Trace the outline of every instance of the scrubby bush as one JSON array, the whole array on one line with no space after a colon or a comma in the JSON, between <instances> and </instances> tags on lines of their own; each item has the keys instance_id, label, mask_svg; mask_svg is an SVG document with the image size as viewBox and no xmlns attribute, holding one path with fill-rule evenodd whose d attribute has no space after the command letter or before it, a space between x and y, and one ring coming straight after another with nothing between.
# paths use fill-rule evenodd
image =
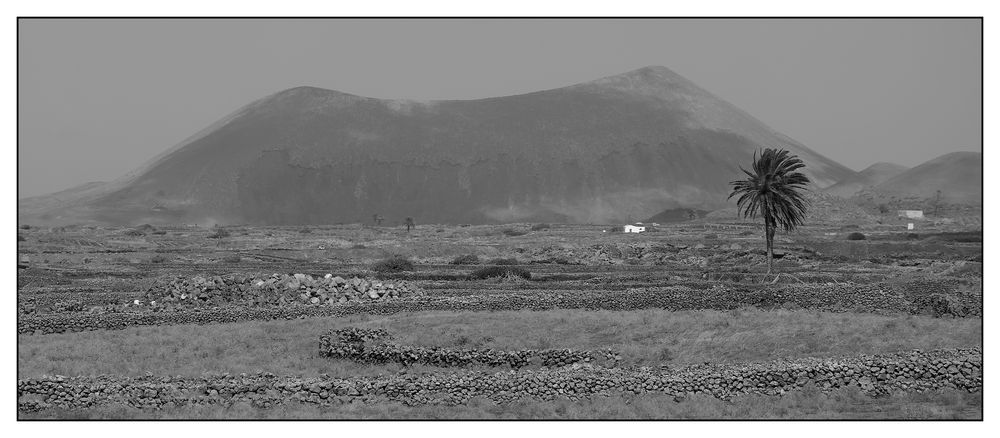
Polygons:
<instances>
[{"instance_id":1,"label":"scrubby bush","mask_svg":"<svg viewBox=\"0 0 1000 438\"><path fill-rule=\"evenodd\" d=\"M567 258L563 256L559 256L551 258L548 260L550 263L566 265L570 264L570 260Z\"/></svg>"},{"instance_id":2,"label":"scrubby bush","mask_svg":"<svg viewBox=\"0 0 1000 438\"><path fill-rule=\"evenodd\" d=\"M713 233L710 233L708 234L703 235L704 240L705 239L718 239L718 235Z\"/></svg>"},{"instance_id":3,"label":"scrubby bush","mask_svg":"<svg viewBox=\"0 0 1000 438\"><path fill-rule=\"evenodd\" d=\"M168 261L167 257L161 254L158 254L153 256L149 259L150 264L151 263L164 263Z\"/></svg>"},{"instance_id":4,"label":"scrubby bush","mask_svg":"<svg viewBox=\"0 0 1000 438\"><path fill-rule=\"evenodd\" d=\"M218 227L217 227L212 234L211 234L207 236L209 238L213 238L218 239L228 237L231 235L229 231L224 228Z\"/></svg>"},{"instance_id":5,"label":"scrubby bush","mask_svg":"<svg viewBox=\"0 0 1000 438\"><path fill-rule=\"evenodd\" d=\"M312 229L308 228L303 228L299 230L300 235L301 234L309 234L313 232Z\"/></svg>"},{"instance_id":6,"label":"scrubby bush","mask_svg":"<svg viewBox=\"0 0 1000 438\"><path fill-rule=\"evenodd\" d=\"M493 265L518 265L519 263L516 258L498 258L490 260L486 264Z\"/></svg>"},{"instance_id":7,"label":"scrubby bush","mask_svg":"<svg viewBox=\"0 0 1000 438\"><path fill-rule=\"evenodd\" d=\"M353 245L352 245L351 249L365 249L366 247L365 245L358 243Z\"/></svg>"},{"instance_id":8,"label":"scrubby bush","mask_svg":"<svg viewBox=\"0 0 1000 438\"><path fill-rule=\"evenodd\" d=\"M156 230L151 232L153 233L151 234L158 235L165 235L167 232L164 230Z\"/></svg>"},{"instance_id":9,"label":"scrubby bush","mask_svg":"<svg viewBox=\"0 0 1000 438\"><path fill-rule=\"evenodd\" d=\"M145 236L145 232L142 231L138 229L129 229L122 232L122 235L132 237L138 237Z\"/></svg>"},{"instance_id":10,"label":"scrubby bush","mask_svg":"<svg viewBox=\"0 0 1000 438\"><path fill-rule=\"evenodd\" d=\"M505 228L507 229L502 230L502 233L507 236L511 237L520 236L528 234L528 231L523 230L519 230L510 228Z\"/></svg>"},{"instance_id":11,"label":"scrubby bush","mask_svg":"<svg viewBox=\"0 0 1000 438\"><path fill-rule=\"evenodd\" d=\"M863 234L859 232L853 232L849 234L848 234L846 238L848 240L856 241L859 240L866 240L866 236Z\"/></svg>"},{"instance_id":12,"label":"scrubby bush","mask_svg":"<svg viewBox=\"0 0 1000 438\"><path fill-rule=\"evenodd\" d=\"M528 270L514 266L489 266L477 269L471 273L469 277L472 279L481 280L491 278L514 277L518 277L527 280L531 279L531 274Z\"/></svg>"},{"instance_id":13,"label":"scrubby bush","mask_svg":"<svg viewBox=\"0 0 1000 438\"><path fill-rule=\"evenodd\" d=\"M222 262L227 263L238 263L242 260L241 256L237 255L227 255L221 259Z\"/></svg>"},{"instance_id":14,"label":"scrubby bush","mask_svg":"<svg viewBox=\"0 0 1000 438\"><path fill-rule=\"evenodd\" d=\"M466 255L461 255L452 260L450 263L454 265L470 265L479 264L480 260L477 255L471 254L464 254Z\"/></svg>"},{"instance_id":15,"label":"scrubby bush","mask_svg":"<svg viewBox=\"0 0 1000 438\"><path fill-rule=\"evenodd\" d=\"M906 239L909 240L919 240L920 238L919 234L915 233L907 233L906 235Z\"/></svg>"},{"instance_id":16,"label":"scrubby bush","mask_svg":"<svg viewBox=\"0 0 1000 438\"><path fill-rule=\"evenodd\" d=\"M546 230L551 228L550 224L544 223L538 223L540 224L536 224L531 227L531 231L537 231Z\"/></svg>"},{"instance_id":17,"label":"scrubby bush","mask_svg":"<svg viewBox=\"0 0 1000 438\"><path fill-rule=\"evenodd\" d=\"M31 226L26 224L20 226L20 229L27 230L31 229Z\"/></svg>"},{"instance_id":18,"label":"scrubby bush","mask_svg":"<svg viewBox=\"0 0 1000 438\"><path fill-rule=\"evenodd\" d=\"M613 226L613 227L606 229L605 232L614 233L619 233L624 232L624 226Z\"/></svg>"},{"instance_id":19,"label":"scrubby bush","mask_svg":"<svg viewBox=\"0 0 1000 438\"><path fill-rule=\"evenodd\" d=\"M26 241L26 240L23 236L19 234L17 237L17 241L19 242Z\"/></svg>"},{"instance_id":20,"label":"scrubby bush","mask_svg":"<svg viewBox=\"0 0 1000 438\"><path fill-rule=\"evenodd\" d=\"M394 255L394 256L384 259L375 263L372 267L373 270L380 273L392 272L413 271L414 267L413 262L404 257L399 255Z\"/></svg>"}]
</instances>

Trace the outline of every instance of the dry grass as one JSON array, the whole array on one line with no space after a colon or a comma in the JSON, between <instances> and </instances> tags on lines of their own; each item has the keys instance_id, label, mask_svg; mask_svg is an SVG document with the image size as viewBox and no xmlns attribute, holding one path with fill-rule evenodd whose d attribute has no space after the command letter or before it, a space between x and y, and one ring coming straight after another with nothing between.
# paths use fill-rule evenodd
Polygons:
<instances>
[{"instance_id":1,"label":"dry grass","mask_svg":"<svg viewBox=\"0 0 1000 438\"><path fill-rule=\"evenodd\" d=\"M206 372L245 372L266 371L281 375L344 375L373 374L398 370L399 365L369 366L317 357L318 335L330 329L348 326L384 327L393 333L398 343L457 347L617 349L628 364L639 364L769 360L777 357L828 356L981 345L982 320L977 318L954 319L911 316L883 316L868 314L837 314L808 311L698 311L672 312L656 310L625 312L569 310L555 310L542 312L522 311L496 312L420 312L389 317L360 315L343 318L317 318L287 321L265 321L228 324L133 327L125 330L42 335L18 337L18 378L50 374L75 375L111 374L130 375L144 374L196 376Z\"/></svg>"},{"instance_id":2,"label":"dry grass","mask_svg":"<svg viewBox=\"0 0 1000 438\"><path fill-rule=\"evenodd\" d=\"M728 402L705 396L695 396L678 403L671 397L661 395L609 396L580 401L558 400L548 402L525 400L500 405L484 399L473 399L465 406L427 406L408 407L399 403L383 403L376 405L354 403L324 407L290 404L268 409L255 408L244 403L232 407L206 406L175 408L158 411L143 411L119 405L110 405L78 411L50 410L33 414L19 414L19 419L245 419L502 419L506 420L529 419L818 419L836 420L891 419L982 420L982 394L953 390L893 395L879 398L868 397L855 388L846 388L825 394L807 389L780 396L742 396Z\"/></svg>"}]
</instances>

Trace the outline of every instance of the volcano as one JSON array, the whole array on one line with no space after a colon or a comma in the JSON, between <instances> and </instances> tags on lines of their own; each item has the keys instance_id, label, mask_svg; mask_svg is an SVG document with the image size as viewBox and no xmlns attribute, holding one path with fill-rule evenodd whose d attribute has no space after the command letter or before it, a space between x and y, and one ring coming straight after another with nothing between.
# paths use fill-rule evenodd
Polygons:
<instances>
[{"instance_id":1,"label":"volcano","mask_svg":"<svg viewBox=\"0 0 1000 438\"><path fill-rule=\"evenodd\" d=\"M519 95L471 100L414 101L369 98L315 87L300 87L282 91L248 104L116 181L72 192L82 194L70 200L64 191L58 206L37 199L19 201L19 215L36 214L52 220L84 219L115 223L211 222L276 225L366 222L377 213L393 224L411 216L418 223L484 223L537 221L587 223L607 223L648 216L670 208L714 209L727 205L728 182L741 177L739 166L749 167L755 149L769 147L785 148L805 161L808 175L818 189L841 181L855 172L811 150L663 66L646 68L567 87Z\"/></svg>"},{"instance_id":2,"label":"volcano","mask_svg":"<svg viewBox=\"0 0 1000 438\"><path fill-rule=\"evenodd\" d=\"M849 197L864 189L876 186L908 170L908 167L892 163L880 162L872 165L854 175L852 175L837 183L823 189L824 192L833 195L844 197Z\"/></svg>"},{"instance_id":3,"label":"volcano","mask_svg":"<svg viewBox=\"0 0 1000 438\"><path fill-rule=\"evenodd\" d=\"M932 199L940 196L940 201L953 204L982 205L983 193L983 168L982 153L962 151L946 154L923 163L875 186L870 191L883 197L895 196L899 198Z\"/></svg>"}]
</instances>

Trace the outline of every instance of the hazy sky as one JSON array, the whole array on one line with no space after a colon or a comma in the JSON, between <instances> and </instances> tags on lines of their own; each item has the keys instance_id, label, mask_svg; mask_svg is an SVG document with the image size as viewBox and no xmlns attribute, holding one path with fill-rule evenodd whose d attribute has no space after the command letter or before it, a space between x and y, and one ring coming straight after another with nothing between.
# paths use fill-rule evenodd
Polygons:
<instances>
[{"instance_id":1,"label":"hazy sky","mask_svg":"<svg viewBox=\"0 0 1000 438\"><path fill-rule=\"evenodd\" d=\"M697 20L255 20L20 20L18 34L18 197L58 191L84 182L113 180L253 99L294 86L311 85L370 97L424 99L468 99L508 95L561 87L650 65L666 66L814 150L858 171L879 160L911 166L954 150L981 150L982 57L980 20L757 20L735 19Z\"/></svg>"}]
</instances>

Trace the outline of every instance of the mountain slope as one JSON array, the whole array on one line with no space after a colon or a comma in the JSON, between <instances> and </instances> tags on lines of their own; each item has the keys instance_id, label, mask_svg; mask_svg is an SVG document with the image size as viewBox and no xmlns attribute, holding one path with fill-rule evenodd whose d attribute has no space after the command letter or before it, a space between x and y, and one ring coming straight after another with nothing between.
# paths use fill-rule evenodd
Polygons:
<instances>
[{"instance_id":1,"label":"mountain slope","mask_svg":"<svg viewBox=\"0 0 1000 438\"><path fill-rule=\"evenodd\" d=\"M953 152L928 161L896 176L874 187L873 191L882 196L890 196L929 199L936 197L937 191L941 191L941 201L949 203L982 204L983 165L981 152Z\"/></svg>"},{"instance_id":2,"label":"mountain slope","mask_svg":"<svg viewBox=\"0 0 1000 438\"><path fill-rule=\"evenodd\" d=\"M627 73L573 86L521 95L474 100L416 101L374 99L311 87L299 87L268 96L241 109L105 189L105 193L89 201L87 214L108 220L156 222L157 218L201 223L214 221L265 224L294 224L366 221L377 212L393 224L410 215L420 222L472 223L541 220L569 222L607 222L650 215L674 207L710 209L725 205L729 181L739 177L738 165L749 166L755 148L781 146L803 158L817 187L831 185L854 172L806 148L664 67L647 67Z\"/></svg>"},{"instance_id":3,"label":"mountain slope","mask_svg":"<svg viewBox=\"0 0 1000 438\"><path fill-rule=\"evenodd\" d=\"M863 170L840 181L833 185L822 190L826 193L843 197L849 197L866 188L875 186L907 170L907 167L892 163L880 162L874 164Z\"/></svg>"}]
</instances>

